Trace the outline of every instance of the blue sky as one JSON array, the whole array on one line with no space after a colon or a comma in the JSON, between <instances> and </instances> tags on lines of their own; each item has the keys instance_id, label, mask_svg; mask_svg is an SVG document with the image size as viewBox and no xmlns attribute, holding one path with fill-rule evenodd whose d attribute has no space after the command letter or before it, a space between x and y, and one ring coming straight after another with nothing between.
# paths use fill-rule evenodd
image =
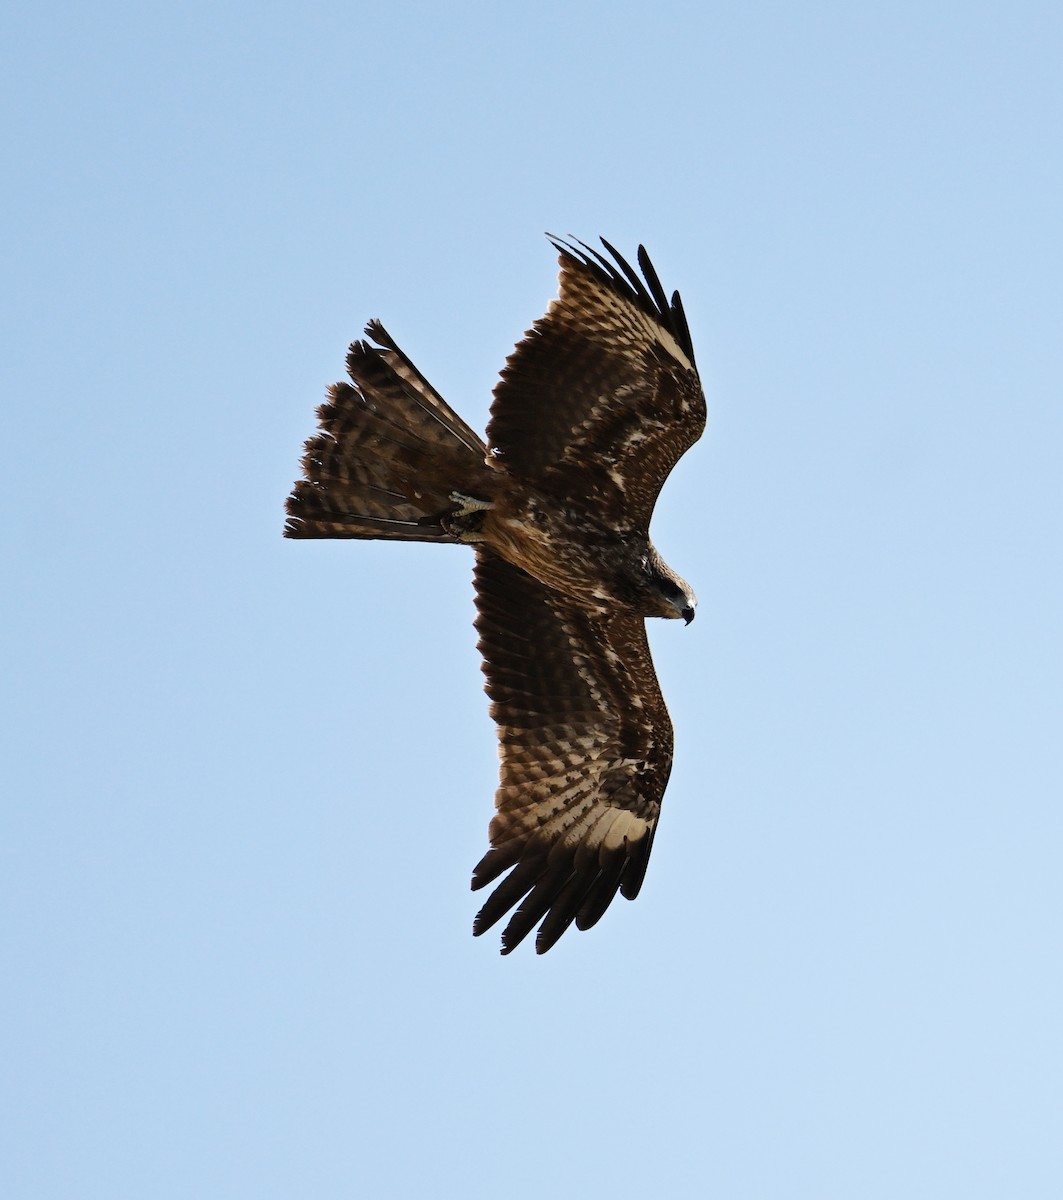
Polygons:
<instances>
[{"instance_id":1,"label":"blue sky","mask_svg":"<svg viewBox=\"0 0 1063 1200\"><path fill-rule=\"evenodd\" d=\"M43 2L1 18L7 182L3 190L3 670L11 702L2 727L2 1172L13 1199L77 1198L690 1196L872 1200L1058 1196L1063 1188L1063 972L1060 967L1063 338L1062 10L1048 3L371 5L62 5ZM317 404L367 317L378 316L463 417L482 429L498 367L555 291L556 267L544 230L648 247L667 287L681 288L709 400L710 429L669 480L654 520L655 541L702 601L694 626L654 625L651 642L676 727L677 759L643 894L538 960L528 946L502 960L494 931L474 942L469 872L484 850L497 762L475 649L470 556L458 548L282 541L282 506Z\"/></svg>"}]
</instances>

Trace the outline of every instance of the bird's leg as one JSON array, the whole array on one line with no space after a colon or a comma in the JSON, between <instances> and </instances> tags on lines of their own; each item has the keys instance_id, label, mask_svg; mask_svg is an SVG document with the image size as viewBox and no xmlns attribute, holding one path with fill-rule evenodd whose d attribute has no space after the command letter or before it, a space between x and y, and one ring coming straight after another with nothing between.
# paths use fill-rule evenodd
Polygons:
<instances>
[{"instance_id":1,"label":"bird's leg","mask_svg":"<svg viewBox=\"0 0 1063 1200\"><path fill-rule=\"evenodd\" d=\"M461 518L485 511L491 507L491 502L472 497L453 490L450 494L450 499L459 506L457 511L450 515L455 518Z\"/></svg>"},{"instance_id":2,"label":"bird's leg","mask_svg":"<svg viewBox=\"0 0 1063 1200\"><path fill-rule=\"evenodd\" d=\"M444 515L440 521L444 528L465 543L475 543L484 540L481 531L483 520L483 514L492 507L491 503L453 490L450 494L450 499L458 506L455 510Z\"/></svg>"}]
</instances>

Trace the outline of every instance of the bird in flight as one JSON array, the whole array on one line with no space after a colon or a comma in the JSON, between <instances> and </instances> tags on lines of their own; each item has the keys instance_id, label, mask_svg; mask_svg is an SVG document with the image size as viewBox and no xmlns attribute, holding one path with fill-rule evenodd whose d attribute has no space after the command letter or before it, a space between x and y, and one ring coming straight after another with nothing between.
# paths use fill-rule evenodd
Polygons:
<instances>
[{"instance_id":1,"label":"bird in flight","mask_svg":"<svg viewBox=\"0 0 1063 1200\"><path fill-rule=\"evenodd\" d=\"M508 915L501 952L510 953L534 928L538 953L548 951L572 923L584 930L598 922L617 892L633 900L642 886L672 760L673 730L647 645L646 617L694 618L696 599L691 587L666 564L648 536L658 492L674 465L705 429L706 405L679 293L667 296L643 247L638 250L639 273L603 238L604 254L576 241L551 239L560 256L559 294L511 353L495 388L485 442L448 406L376 319L349 349L346 381L331 386L302 460L303 475L288 498L285 536L464 543L473 547L479 649L499 741L500 775L487 852L472 873L473 890L496 884L474 921L477 936Z\"/></svg>"}]
</instances>

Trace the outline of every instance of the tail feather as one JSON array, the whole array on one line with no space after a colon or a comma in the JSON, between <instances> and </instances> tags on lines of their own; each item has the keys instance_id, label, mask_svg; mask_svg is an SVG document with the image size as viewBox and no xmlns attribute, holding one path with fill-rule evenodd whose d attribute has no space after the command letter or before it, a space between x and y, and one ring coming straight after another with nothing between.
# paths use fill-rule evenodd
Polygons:
<instances>
[{"instance_id":1,"label":"tail feather","mask_svg":"<svg viewBox=\"0 0 1063 1200\"><path fill-rule=\"evenodd\" d=\"M388 367L413 391L426 416L434 416L441 426L464 443L481 461L487 451L480 436L461 419L417 369L396 343L378 319L372 319L365 328L365 333L384 350L369 349L378 360L386 350ZM353 372L351 352L348 356L348 371ZM366 343L354 343L364 348ZM352 378L358 378L352 372Z\"/></svg>"},{"instance_id":2,"label":"tail feather","mask_svg":"<svg viewBox=\"0 0 1063 1200\"><path fill-rule=\"evenodd\" d=\"M328 399L318 410L319 432L306 443L302 466L305 477L296 484L287 502L286 536L296 538L379 538L425 541L457 541L441 524L441 518L455 509L451 491L475 492L487 482L486 447L476 433L452 410L414 366L378 321L371 321L365 332L376 344L359 340L351 345L346 365L353 385L341 381L329 388Z\"/></svg>"}]
</instances>

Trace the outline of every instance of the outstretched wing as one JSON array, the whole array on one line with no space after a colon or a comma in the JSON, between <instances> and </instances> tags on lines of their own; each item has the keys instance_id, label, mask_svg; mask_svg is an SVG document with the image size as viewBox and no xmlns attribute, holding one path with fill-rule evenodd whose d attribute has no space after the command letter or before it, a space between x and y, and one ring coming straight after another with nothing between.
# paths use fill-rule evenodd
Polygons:
<instances>
[{"instance_id":1,"label":"outstretched wing","mask_svg":"<svg viewBox=\"0 0 1063 1200\"><path fill-rule=\"evenodd\" d=\"M643 881L672 759L673 731L651 661L643 619L624 614L595 615L579 608L491 552L478 549L475 578L480 648L500 744L500 780L490 832L491 848L474 870L472 888L485 887L513 868L497 886L475 919L474 934L481 934L516 906L502 935L503 954L511 951L538 924L537 952L546 952L573 922L582 930L597 923L618 891L634 900Z\"/></svg>"},{"instance_id":2,"label":"outstretched wing","mask_svg":"<svg viewBox=\"0 0 1063 1200\"><path fill-rule=\"evenodd\" d=\"M592 500L603 517L645 531L662 484L681 455L703 434L707 407L695 365L690 335L678 292L669 300L643 247L637 253L643 278L603 239L612 261L585 246L556 241L561 266L559 293L508 359L494 393L487 439L493 452L512 471L561 496Z\"/></svg>"}]
</instances>

